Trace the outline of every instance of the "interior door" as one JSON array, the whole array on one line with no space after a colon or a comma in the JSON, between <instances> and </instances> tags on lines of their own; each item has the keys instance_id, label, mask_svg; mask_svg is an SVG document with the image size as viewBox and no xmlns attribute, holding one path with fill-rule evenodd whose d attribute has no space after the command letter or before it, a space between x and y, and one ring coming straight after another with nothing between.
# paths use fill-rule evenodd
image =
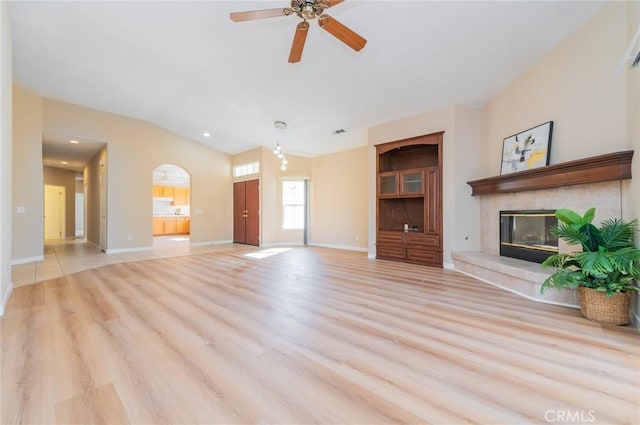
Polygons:
<instances>
[{"instance_id":1,"label":"interior door","mask_svg":"<svg viewBox=\"0 0 640 425\"><path fill-rule=\"evenodd\" d=\"M254 180L234 183L234 192L233 200L234 208L233 239L235 243L241 243L259 246L259 180Z\"/></svg>"},{"instance_id":2,"label":"interior door","mask_svg":"<svg viewBox=\"0 0 640 425\"><path fill-rule=\"evenodd\" d=\"M60 239L64 238L65 234L64 222L65 218L64 206L65 204L65 187L58 186L44 185L44 221L45 239Z\"/></svg>"},{"instance_id":3,"label":"interior door","mask_svg":"<svg viewBox=\"0 0 640 425\"><path fill-rule=\"evenodd\" d=\"M259 246L259 180L256 179L245 182L246 186L245 194L246 226L245 234L246 236L246 244Z\"/></svg>"}]
</instances>

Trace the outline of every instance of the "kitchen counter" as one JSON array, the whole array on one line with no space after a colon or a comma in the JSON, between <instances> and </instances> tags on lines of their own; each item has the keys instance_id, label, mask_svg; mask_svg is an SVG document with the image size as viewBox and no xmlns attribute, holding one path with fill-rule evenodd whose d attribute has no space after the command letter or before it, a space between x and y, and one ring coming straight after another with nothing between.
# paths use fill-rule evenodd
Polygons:
<instances>
[{"instance_id":1,"label":"kitchen counter","mask_svg":"<svg viewBox=\"0 0 640 425\"><path fill-rule=\"evenodd\" d=\"M190 218L190 216L189 215L181 214L155 214L154 213L153 218L166 218L179 217L183 217Z\"/></svg>"}]
</instances>

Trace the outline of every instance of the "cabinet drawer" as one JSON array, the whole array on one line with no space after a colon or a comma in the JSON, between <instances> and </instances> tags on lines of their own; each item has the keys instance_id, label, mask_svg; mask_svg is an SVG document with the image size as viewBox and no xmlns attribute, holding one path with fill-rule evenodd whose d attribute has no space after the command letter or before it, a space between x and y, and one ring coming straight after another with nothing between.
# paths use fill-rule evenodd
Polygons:
<instances>
[{"instance_id":1,"label":"cabinet drawer","mask_svg":"<svg viewBox=\"0 0 640 425\"><path fill-rule=\"evenodd\" d=\"M439 251L435 251L416 249L408 248L406 251L407 261L414 263L429 265L438 267L442 267L442 253Z\"/></svg>"},{"instance_id":2,"label":"cabinet drawer","mask_svg":"<svg viewBox=\"0 0 640 425\"><path fill-rule=\"evenodd\" d=\"M440 247L440 239L439 235L427 234L421 233L417 233L407 232L407 244L414 248L429 247Z\"/></svg>"},{"instance_id":3,"label":"cabinet drawer","mask_svg":"<svg viewBox=\"0 0 640 425\"><path fill-rule=\"evenodd\" d=\"M404 244L405 238L404 232L378 232L377 239L377 244Z\"/></svg>"},{"instance_id":4,"label":"cabinet drawer","mask_svg":"<svg viewBox=\"0 0 640 425\"><path fill-rule=\"evenodd\" d=\"M383 259L396 259L405 260L405 249L401 247L395 246L377 245L377 253L376 257Z\"/></svg>"}]
</instances>

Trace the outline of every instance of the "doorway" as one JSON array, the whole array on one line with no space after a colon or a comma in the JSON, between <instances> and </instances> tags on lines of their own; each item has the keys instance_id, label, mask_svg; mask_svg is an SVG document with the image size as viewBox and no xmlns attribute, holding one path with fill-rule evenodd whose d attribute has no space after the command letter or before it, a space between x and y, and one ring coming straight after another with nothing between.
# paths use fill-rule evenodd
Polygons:
<instances>
[{"instance_id":1,"label":"doorway","mask_svg":"<svg viewBox=\"0 0 640 425\"><path fill-rule=\"evenodd\" d=\"M190 188L191 176L185 169L177 165L169 164L163 164L154 169L152 175L153 188L152 201L153 205L152 210L152 225L154 241L160 237L168 237L175 240L177 235L181 240L188 240L191 233L191 225L190 202L191 192Z\"/></svg>"},{"instance_id":2,"label":"doorway","mask_svg":"<svg viewBox=\"0 0 640 425\"><path fill-rule=\"evenodd\" d=\"M234 183L233 198L233 215L234 219L233 226L233 239L234 243L238 243L259 246L260 242L259 237L259 179Z\"/></svg>"},{"instance_id":3,"label":"doorway","mask_svg":"<svg viewBox=\"0 0 640 425\"><path fill-rule=\"evenodd\" d=\"M45 239L64 239L65 231L65 197L66 195L64 186L44 185L44 229Z\"/></svg>"}]
</instances>

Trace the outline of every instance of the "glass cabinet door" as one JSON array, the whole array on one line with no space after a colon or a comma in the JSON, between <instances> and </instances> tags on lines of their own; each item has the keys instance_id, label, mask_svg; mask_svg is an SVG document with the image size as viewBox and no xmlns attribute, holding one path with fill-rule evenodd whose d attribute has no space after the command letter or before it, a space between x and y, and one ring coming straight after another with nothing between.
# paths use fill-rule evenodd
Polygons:
<instances>
[{"instance_id":1,"label":"glass cabinet door","mask_svg":"<svg viewBox=\"0 0 640 425\"><path fill-rule=\"evenodd\" d=\"M383 175L382 173L379 177L379 195L383 196L386 195L398 195L398 173L391 173L393 174L389 174Z\"/></svg>"},{"instance_id":2,"label":"glass cabinet door","mask_svg":"<svg viewBox=\"0 0 640 425\"><path fill-rule=\"evenodd\" d=\"M402 183L401 190L402 194L419 194L424 192L423 183L423 175L422 171L418 171L414 172L402 173Z\"/></svg>"}]
</instances>

